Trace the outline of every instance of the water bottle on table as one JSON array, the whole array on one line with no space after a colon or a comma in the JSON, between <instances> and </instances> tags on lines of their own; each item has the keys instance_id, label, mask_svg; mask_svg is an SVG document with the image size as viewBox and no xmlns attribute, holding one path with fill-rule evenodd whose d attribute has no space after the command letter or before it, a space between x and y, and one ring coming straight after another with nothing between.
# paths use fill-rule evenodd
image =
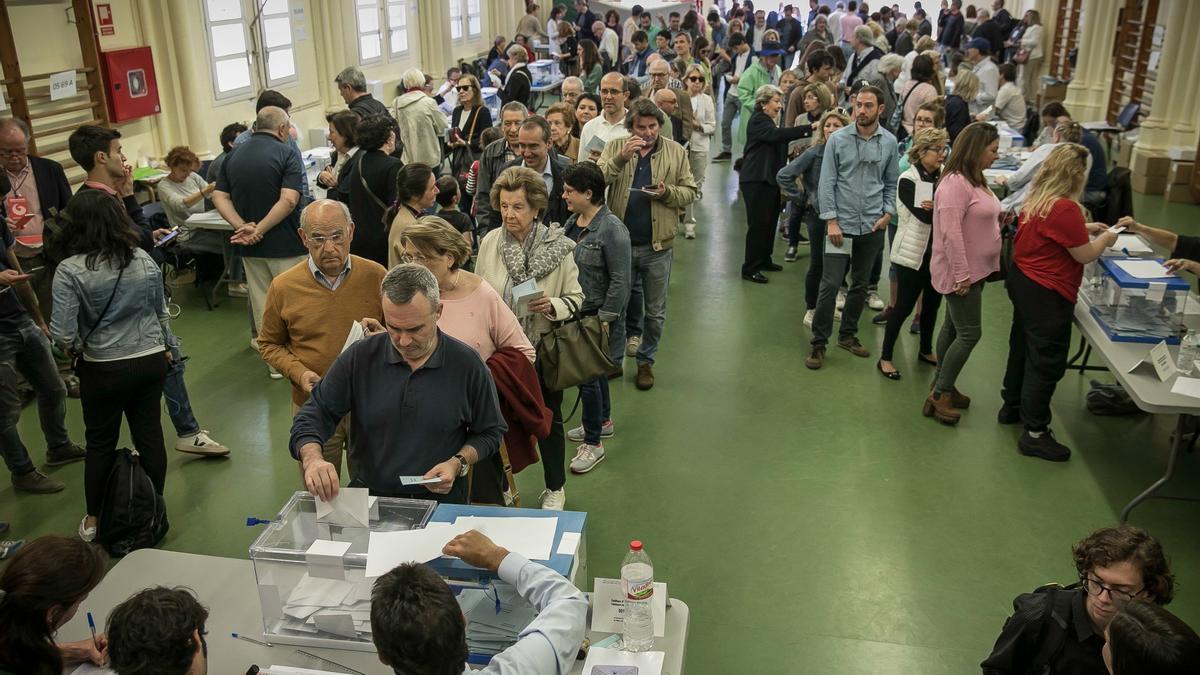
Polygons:
<instances>
[{"instance_id":1,"label":"water bottle on table","mask_svg":"<svg viewBox=\"0 0 1200 675\"><path fill-rule=\"evenodd\" d=\"M1197 362L1200 361L1200 333L1193 329L1189 329L1181 341L1176 365L1180 373L1184 375L1192 375Z\"/></svg>"},{"instance_id":2,"label":"water bottle on table","mask_svg":"<svg viewBox=\"0 0 1200 675\"><path fill-rule=\"evenodd\" d=\"M651 606L654 590L653 566L640 541L634 540L622 563L621 572L622 591L625 597L625 606L623 622L623 650L634 652L648 651L652 649L654 638L653 615Z\"/></svg>"}]
</instances>

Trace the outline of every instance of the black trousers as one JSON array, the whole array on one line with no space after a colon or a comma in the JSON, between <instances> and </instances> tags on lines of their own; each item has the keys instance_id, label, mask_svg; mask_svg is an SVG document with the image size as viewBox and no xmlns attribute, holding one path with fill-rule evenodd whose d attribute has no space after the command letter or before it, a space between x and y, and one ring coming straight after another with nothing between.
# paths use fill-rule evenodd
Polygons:
<instances>
[{"instance_id":1,"label":"black trousers","mask_svg":"<svg viewBox=\"0 0 1200 675\"><path fill-rule=\"evenodd\" d=\"M774 245L778 217L780 210L780 193L778 187L766 182L756 182L740 184L746 208L748 227L745 242L745 257L741 271L742 275L752 275L760 271L770 264Z\"/></svg>"},{"instance_id":2,"label":"black trousers","mask_svg":"<svg viewBox=\"0 0 1200 675\"><path fill-rule=\"evenodd\" d=\"M551 391L539 377L540 383L545 404L553 413L549 435L538 443L544 474L546 488L552 490L561 490L566 483L566 442L562 409L564 395L562 391Z\"/></svg>"},{"instance_id":3,"label":"black trousers","mask_svg":"<svg viewBox=\"0 0 1200 675\"><path fill-rule=\"evenodd\" d=\"M920 297L924 292L924 303L920 317L920 353L925 355L933 353L934 331L942 297L931 285L930 263L932 243L927 246L920 269L916 270L892 263L897 277L897 297L893 299L893 308L886 325L884 339L881 349L881 360L892 361L894 347L904 323L910 315Z\"/></svg>"},{"instance_id":4,"label":"black trousers","mask_svg":"<svg viewBox=\"0 0 1200 675\"><path fill-rule=\"evenodd\" d=\"M161 399L168 368L166 352L141 357L107 362L80 361L77 373L79 379L86 440L85 475L85 496L88 515L99 515L104 497L106 484L115 460L115 453L120 437L122 418L127 420L134 446L139 455L139 461L159 494L164 492L167 461L161 422Z\"/></svg>"},{"instance_id":5,"label":"black trousers","mask_svg":"<svg viewBox=\"0 0 1200 675\"><path fill-rule=\"evenodd\" d=\"M1044 287L1025 276L1015 264L1009 270L1006 287L1013 306L1013 321L1009 338L1009 352L1001 396L1007 405L1020 407L1022 420L1027 430L1045 430L1051 421L1050 403L1058 382L1065 374L1070 345L1073 304L1057 292Z\"/></svg>"}]
</instances>

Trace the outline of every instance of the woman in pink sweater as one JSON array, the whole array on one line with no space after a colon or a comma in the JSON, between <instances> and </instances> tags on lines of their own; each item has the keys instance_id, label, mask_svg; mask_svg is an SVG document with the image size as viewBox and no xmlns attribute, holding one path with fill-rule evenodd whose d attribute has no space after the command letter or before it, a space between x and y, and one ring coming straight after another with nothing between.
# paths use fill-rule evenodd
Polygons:
<instances>
[{"instance_id":1,"label":"woman in pink sweater","mask_svg":"<svg viewBox=\"0 0 1200 675\"><path fill-rule=\"evenodd\" d=\"M932 251L930 266L932 286L946 298L947 314L937 345L939 364L933 387L923 406L923 414L951 426L959 421L959 410L969 407L970 399L956 389L956 380L981 335L982 290L987 277L998 270L1001 245L1000 226L1001 204L987 185L983 172L997 158L999 141L995 126L979 122L967 125L955 142L934 196Z\"/></svg>"}]
</instances>

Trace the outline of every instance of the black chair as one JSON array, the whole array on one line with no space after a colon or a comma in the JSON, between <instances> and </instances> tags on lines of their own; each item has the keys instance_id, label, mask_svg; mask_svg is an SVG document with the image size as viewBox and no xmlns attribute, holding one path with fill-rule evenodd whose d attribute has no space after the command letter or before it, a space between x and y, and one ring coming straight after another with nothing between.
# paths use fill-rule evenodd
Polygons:
<instances>
[{"instance_id":1,"label":"black chair","mask_svg":"<svg viewBox=\"0 0 1200 675\"><path fill-rule=\"evenodd\" d=\"M1039 133L1041 128L1041 118L1040 113L1036 107L1027 106L1026 111L1026 121L1022 131L1022 136L1025 138L1026 146L1031 146Z\"/></svg>"}]
</instances>

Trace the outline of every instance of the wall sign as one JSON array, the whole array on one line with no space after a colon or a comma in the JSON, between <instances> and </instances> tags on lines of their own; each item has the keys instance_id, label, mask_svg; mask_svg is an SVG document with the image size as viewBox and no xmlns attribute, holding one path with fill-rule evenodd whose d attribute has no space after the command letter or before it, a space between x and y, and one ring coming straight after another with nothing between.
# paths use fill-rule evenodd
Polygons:
<instances>
[{"instance_id":1,"label":"wall sign","mask_svg":"<svg viewBox=\"0 0 1200 675\"><path fill-rule=\"evenodd\" d=\"M115 29L112 12L111 4L107 3L96 4L97 21L100 31L100 36L111 36L115 34Z\"/></svg>"},{"instance_id":2,"label":"wall sign","mask_svg":"<svg viewBox=\"0 0 1200 675\"><path fill-rule=\"evenodd\" d=\"M76 83L76 73L73 69L54 74L50 76L50 97L51 101L56 101L61 99L73 97L77 94Z\"/></svg>"}]
</instances>

